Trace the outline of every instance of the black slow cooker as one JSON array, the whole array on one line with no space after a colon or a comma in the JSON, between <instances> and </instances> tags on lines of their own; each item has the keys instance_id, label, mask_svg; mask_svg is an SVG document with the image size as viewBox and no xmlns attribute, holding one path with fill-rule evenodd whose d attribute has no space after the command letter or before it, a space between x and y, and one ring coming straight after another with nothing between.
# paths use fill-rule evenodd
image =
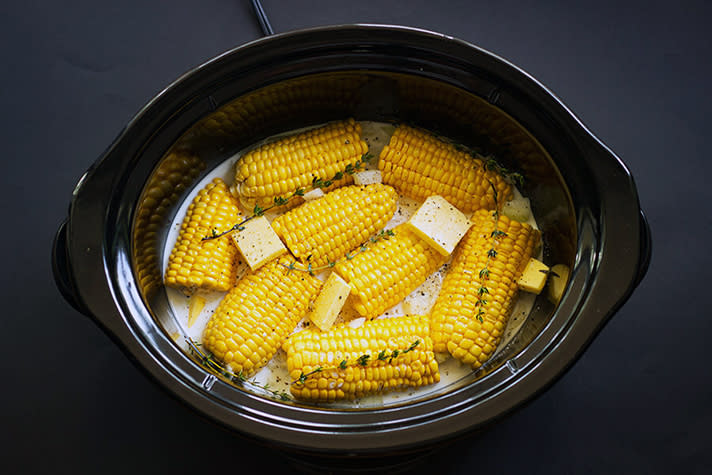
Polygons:
<instances>
[{"instance_id":1,"label":"black slow cooker","mask_svg":"<svg viewBox=\"0 0 712 475\"><path fill-rule=\"evenodd\" d=\"M573 364L611 316L625 302L645 274L650 256L650 235L631 174L618 157L586 129L570 110L535 79L506 61L471 44L441 34L397 26L347 25L304 30L267 37L225 52L177 79L144 107L84 175L74 189L68 217L57 233L53 254L56 283L67 300L103 328L135 363L157 382L200 413L241 434L288 449L329 455L350 454L369 455L417 450L485 426L542 392ZM246 390L217 377L173 341L171 311L162 282L160 265L168 228L182 202L198 181L234 152L276 133L344 118L418 125L500 158L527 177L522 190L529 197L544 238L544 261L568 265L572 272L562 299L555 305L541 295L517 335L481 370L426 397L376 408L339 408L280 401Z\"/></svg>"}]
</instances>

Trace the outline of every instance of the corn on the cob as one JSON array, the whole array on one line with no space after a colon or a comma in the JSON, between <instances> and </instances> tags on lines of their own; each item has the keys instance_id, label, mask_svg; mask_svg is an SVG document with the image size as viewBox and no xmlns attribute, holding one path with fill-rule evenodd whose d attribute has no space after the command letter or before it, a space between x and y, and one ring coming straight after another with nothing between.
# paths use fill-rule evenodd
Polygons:
<instances>
[{"instance_id":1,"label":"corn on the cob","mask_svg":"<svg viewBox=\"0 0 712 475\"><path fill-rule=\"evenodd\" d=\"M204 237L209 235L215 230L219 232L228 229L242 219L237 202L221 179L216 178L200 191L189 206L170 256L164 279L166 285L191 291L198 289L221 291L226 291L234 285L237 275L238 251L231 239L216 239L203 241Z\"/></svg>"},{"instance_id":2,"label":"corn on the cob","mask_svg":"<svg viewBox=\"0 0 712 475\"><path fill-rule=\"evenodd\" d=\"M250 271L232 288L221 302L205 328L202 345L233 373L248 376L268 363L287 337L306 314L312 301L320 291L321 281L305 272L292 271L288 268L294 259L283 257L274 260L254 272Z\"/></svg>"},{"instance_id":3,"label":"corn on the cob","mask_svg":"<svg viewBox=\"0 0 712 475\"><path fill-rule=\"evenodd\" d=\"M205 167L205 163L200 157L193 153L185 150L175 149L170 152L152 174L147 183L138 205L134 222L133 235L134 246L133 251L137 280L143 293L148 296L161 287L163 282L163 278L159 255L160 250L159 239L161 229L165 228L165 219L172 205L177 202L183 192L200 173Z\"/></svg>"},{"instance_id":4,"label":"corn on the cob","mask_svg":"<svg viewBox=\"0 0 712 475\"><path fill-rule=\"evenodd\" d=\"M430 246L402 223L393 229L393 235L370 245L364 252L360 252L353 259L338 261L334 270L353 287L350 298L353 307L359 314L367 318L374 318L402 300L445 262L446 258Z\"/></svg>"},{"instance_id":5,"label":"corn on the cob","mask_svg":"<svg viewBox=\"0 0 712 475\"><path fill-rule=\"evenodd\" d=\"M322 127L287 137L259 147L245 154L236 164L235 183L241 202L250 207L256 204L264 207L273 204L276 197L286 198L290 196L298 189L309 189L316 178L325 181L333 179L337 174L345 172L347 168L356 166L368 149L367 143L361 138L361 126L352 119L345 121L334 122Z\"/></svg>"},{"instance_id":6,"label":"corn on the cob","mask_svg":"<svg viewBox=\"0 0 712 475\"><path fill-rule=\"evenodd\" d=\"M348 186L330 192L320 199L308 202L278 217L272 222L272 226L277 234L285 243L294 256L303 263L308 260L314 266L322 266L331 262L335 262L360 245L386 225L396 211L398 195L393 188L387 185L375 184L367 186Z\"/></svg>"},{"instance_id":7,"label":"corn on the cob","mask_svg":"<svg viewBox=\"0 0 712 475\"><path fill-rule=\"evenodd\" d=\"M443 282L442 288L431 312L431 334L436 352L449 351L454 357L476 369L492 355L498 345L512 309L513 301L517 291L517 279L529 260L540 237L540 232L528 225L487 210L478 210L472 217L473 225L455 250L452 262Z\"/></svg>"},{"instance_id":8,"label":"corn on the cob","mask_svg":"<svg viewBox=\"0 0 712 475\"><path fill-rule=\"evenodd\" d=\"M497 200L507 201L513 196L511 186L495 171L487 170L483 161L457 149L454 145L444 142L431 134L405 125L400 125L395 131L388 145L382 149L379 160L379 167L382 173L384 183L392 185L402 193L412 198L422 200L432 195L440 195L464 212L468 213L481 208L494 209ZM496 200L492 185L498 191Z\"/></svg>"},{"instance_id":9,"label":"corn on the cob","mask_svg":"<svg viewBox=\"0 0 712 475\"><path fill-rule=\"evenodd\" d=\"M419 316L405 316L367 321L359 329L340 324L325 332L311 327L291 336L284 345L287 355L288 371L293 382L290 387L291 392L297 399L321 402L328 402L344 399L352 399L375 393L431 384L439 381L440 377L430 338L428 318Z\"/></svg>"}]
</instances>

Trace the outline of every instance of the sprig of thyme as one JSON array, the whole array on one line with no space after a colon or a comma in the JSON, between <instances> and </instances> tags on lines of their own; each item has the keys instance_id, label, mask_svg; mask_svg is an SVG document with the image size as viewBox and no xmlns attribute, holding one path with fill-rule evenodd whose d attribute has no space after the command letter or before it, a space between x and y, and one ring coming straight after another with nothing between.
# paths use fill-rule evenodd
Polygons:
<instances>
[{"instance_id":1,"label":"sprig of thyme","mask_svg":"<svg viewBox=\"0 0 712 475\"><path fill-rule=\"evenodd\" d=\"M292 384L301 385L305 384L308 378L313 375L322 372L340 369L342 370L346 369L350 366L355 367L359 366L363 367L367 366L370 362L375 360L380 361L386 361L389 363L394 359L415 350L422 341L419 339L413 342L408 348L402 350L396 349L389 352L388 350L381 350L375 357L371 354L365 353L355 359L355 362L349 363L348 358L341 360L337 367L326 368L319 366L307 373L301 372L298 378L292 382Z\"/></svg>"},{"instance_id":2,"label":"sprig of thyme","mask_svg":"<svg viewBox=\"0 0 712 475\"><path fill-rule=\"evenodd\" d=\"M336 261L330 261L326 264L321 266L313 266L310 261L312 256L311 255L307 257L307 263L305 267L298 267L293 260L289 265L282 263L280 264L289 270L295 270L308 273L314 276L316 272L332 268L340 261L345 260L351 260L361 253L365 252L368 248L368 244L374 244L381 240L386 240L395 235L395 232L390 229L384 230L369 238L369 240L352 253L348 253L342 258Z\"/></svg>"},{"instance_id":3,"label":"sprig of thyme","mask_svg":"<svg viewBox=\"0 0 712 475\"><path fill-rule=\"evenodd\" d=\"M494 171L504 178L508 183L523 186L524 178L522 174L508 169L503 166L492 156L488 156L484 157L477 157L484 161L483 166L484 170L489 171Z\"/></svg>"},{"instance_id":4,"label":"sprig of thyme","mask_svg":"<svg viewBox=\"0 0 712 475\"><path fill-rule=\"evenodd\" d=\"M255 205L253 209L253 214L249 216L225 231L219 232L215 229L211 229L211 235L202 237L201 241L204 241L216 239L236 231L241 231L245 229L245 224L254 218L262 216L268 211L274 208L284 205L296 196L303 196L305 192L303 188L299 188L287 197L274 197L273 204L267 207L263 208L258 204Z\"/></svg>"},{"instance_id":5,"label":"sprig of thyme","mask_svg":"<svg viewBox=\"0 0 712 475\"><path fill-rule=\"evenodd\" d=\"M241 231L245 229L245 224L254 218L262 216L271 209L285 205L295 197L304 195L306 191L304 188L299 188L290 195L285 197L282 196L274 197L273 204L264 208L257 204L254 206L252 214L225 231L219 232L215 229L211 229L211 234L202 238L201 241L213 240L221 237L236 231ZM326 188L330 186L335 182L343 178L346 174L351 175L359 171L364 163L368 162L374 155L367 153L354 163L346 166L343 172L337 172L331 179L325 180L314 175L312 182L311 189L322 188Z\"/></svg>"},{"instance_id":6,"label":"sprig of thyme","mask_svg":"<svg viewBox=\"0 0 712 475\"><path fill-rule=\"evenodd\" d=\"M490 276L490 267L491 261L497 257L498 253L496 248L502 238L506 237L507 233L498 228L500 211L499 208L498 194L495 185L490 181L489 183L493 192L495 207L492 216L494 223L494 228L490 235L492 242L492 246L487 252L487 259L483 268L479 271L478 275L480 280L480 284L477 290L477 300L475 304L477 311L475 318L482 324L485 313L485 308L488 302L486 295L491 294L486 284Z\"/></svg>"},{"instance_id":7,"label":"sprig of thyme","mask_svg":"<svg viewBox=\"0 0 712 475\"><path fill-rule=\"evenodd\" d=\"M336 172L336 173L332 178L325 180L317 176L313 176L312 185L312 189L321 188L327 188L332 185L337 181L342 179L346 175L352 175L360 170L364 163L367 163L373 156L372 154L368 153L352 164L348 164L343 171Z\"/></svg>"},{"instance_id":8,"label":"sprig of thyme","mask_svg":"<svg viewBox=\"0 0 712 475\"><path fill-rule=\"evenodd\" d=\"M292 400L291 396L284 390L271 389L269 383L261 384L255 379L250 380L244 376L243 372L233 373L223 366L220 362L216 360L213 354L207 350L202 351L197 348L202 344L195 341L186 336L186 342L188 343L190 351L206 368L223 376L233 383L245 386L252 386L260 389L268 393L273 397L282 401L288 401Z\"/></svg>"},{"instance_id":9,"label":"sprig of thyme","mask_svg":"<svg viewBox=\"0 0 712 475\"><path fill-rule=\"evenodd\" d=\"M300 375L297 380L296 380L291 384L304 384L309 376L313 375L314 374L319 373L324 369L320 366L318 367L317 367L313 370L307 373L305 373L301 372Z\"/></svg>"},{"instance_id":10,"label":"sprig of thyme","mask_svg":"<svg viewBox=\"0 0 712 475\"><path fill-rule=\"evenodd\" d=\"M480 285L477 290L477 300L475 304L477 308L477 312L475 316L480 323L483 323L484 309L489 301L485 298L490 292L486 284L490 276L490 262L499 255L496 248L500 239L507 236L505 232L498 229L500 210L499 198L497 189L493 182L488 180L493 193L495 208L492 214L494 222L494 229L489 236L492 238L492 246L487 252L487 259L484 267L479 272ZM493 156L482 156L478 154L473 154L474 158L482 160L482 166L485 171L492 171L498 174L508 183L523 186L524 178L522 174L510 170L501 165Z\"/></svg>"}]
</instances>

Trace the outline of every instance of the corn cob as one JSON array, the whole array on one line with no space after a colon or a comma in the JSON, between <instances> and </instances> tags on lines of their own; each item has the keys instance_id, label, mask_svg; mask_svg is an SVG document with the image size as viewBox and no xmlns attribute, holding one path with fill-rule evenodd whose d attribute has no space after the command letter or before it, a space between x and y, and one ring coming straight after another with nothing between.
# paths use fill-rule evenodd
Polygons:
<instances>
[{"instance_id":1,"label":"corn cob","mask_svg":"<svg viewBox=\"0 0 712 475\"><path fill-rule=\"evenodd\" d=\"M331 262L335 262L360 245L386 225L396 211L398 195L393 188L387 185L375 184L368 186L348 186L330 192L320 199L308 202L278 217L272 222L272 226L277 234L285 243L294 256L304 264L307 260L315 267L326 265Z\"/></svg>"},{"instance_id":2,"label":"corn cob","mask_svg":"<svg viewBox=\"0 0 712 475\"><path fill-rule=\"evenodd\" d=\"M305 272L290 271L289 265L294 262L291 258L282 257L274 260L254 272L249 272L238 281L221 302L205 328L203 336L203 344L205 349L210 352L233 373L249 376L268 362L307 312L312 301L320 291L321 281Z\"/></svg>"},{"instance_id":3,"label":"corn cob","mask_svg":"<svg viewBox=\"0 0 712 475\"><path fill-rule=\"evenodd\" d=\"M293 382L290 387L292 395L298 399L319 402L329 402L337 400L358 398L370 394L431 384L440 381L438 365L435 359L430 338L428 318L420 316L405 316L368 321L356 329L344 324L334 326L331 330L323 332L315 328L309 328L291 336L283 345L287 355L288 371Z\"/></svg>"},{"instance_id":4,"label":"corn cob","mask_svg":"<svg viewBox=\"0 0 712 475\"><path fill-rule=\"evenodd\" d=\"M274 203L275 198L288 198L298 189L309 189L316 178L326 182L345 172L347 168L356 166L368 149L367 143L361 137L361 126L352 119L345 121L334 122L322 127L287 137L259 147L247 153L237 162L235 175L236 189L241 201L247 206L251 207L255 204L265 207Z\"/></svg>"},{"instance_id":5,"label":"corn cob","mask_svg":"<svg viewBox=\"0 0 712 475\"><path fill-rule=\"evenodd\" d=\"M152 174L139 201L135 217L133 231L133 251L137 280L143 293L148 296L161 287L163 282L159 254L160 247L159 242L160 230L166 227L165 219L172 205L178 201L181 195L205 167L205 162L192 152L175 149L166 155L159 166Z\"/></svg>"},{"instance_id":6,"label":"corn cob","mask_svg":"<svg viewBox=\"0 0 712 475\"><path fill-rule=\"evenodd\" d=\"M213 230L220 231L228 229L242 219L237 202L221 179L216 178L200 191L189 206L170 256L164 279L166 285L185 289L191 292L197 289L220 291L226 291L234 285L237 275L238 251L230 239L203 240L204 237L210 235Z\"/></svg>"},{"instance_id":7,"label":"corn cob","mask_svg":"<svg viewBox=\"0 0 712 475\"><path fill-rule=\"evenodd\" d=\"M446 258L434 249L403 224L393 228L393 236L376 242L350 260L339 261L335 267L335 271L352 286L350 300L354 309L361 315L367 318L374 318L402 300L445 262Z\"/></svg>"},{"instance_id":8,"label":"corn cob","mask_svg":"<svg viewBox=\"0 0 712 475\"><path fill-rule=\"evenodd\" d=\"M461 362L471 365L475 369L482 365L495 351L506 326L517 290L517 279L529 260L540 237L540 232L528 225L487 210L479 210L473 214L472 220L474 224L456 248L451 265L443 281L442 289L431 311L431 334L436 352L448 351Z\"/></svg>"},{"instance_id":9,"label":"corn cob","mask_svg":"<svg viewBox=\"0 0 712 475\"><path fill-rule=\"evenodd\" d=\"M379 165L383 178L383 183L393 185L400 192L414 199L423 200L432 195L440 195L463 212L468 213L481 208L494 209L496 200L493 185L497 192L498 199L503 202L511 199L513 193L510 185L495 171L487 170L483 161L457 149L454 145L442 141L430 133L400 124L395 131L389 143L380 154Z\"/></svg>"}]
</instances>

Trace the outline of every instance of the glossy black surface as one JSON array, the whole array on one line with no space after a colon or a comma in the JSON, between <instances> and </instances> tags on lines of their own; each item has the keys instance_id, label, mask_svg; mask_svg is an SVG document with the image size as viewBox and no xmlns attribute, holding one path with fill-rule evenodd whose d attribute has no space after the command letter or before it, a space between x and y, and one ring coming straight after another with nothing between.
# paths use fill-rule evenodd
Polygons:
<instances>
[{"instance_id":1,"label":"glossy black surface","mask_svg":"<svg viewBox=\"0 0 712 475\"><path fill-rule=\"evenodd\" d=\"M645 6L525 7L509 2L496 7L454 5L459 15L438 6L411 4L413 13L398 2L307 10L274 6L273 23L279 30L319 23L386 20L450 32L504 55L553 88L601 138L622 156L634 172L656 238L656 251L649 274L631 300L605 329L579 362L559 383L533 403L479 436L471 436L436 454L420 468L468 474L471 468L539 472L589 470L596 472L701 471L708 464L709 386L703 348L710 329L701 301L689 297L703 294L704 279L697 279L709 266L709 254L697 252L709 237L709 223L696 206L709 200L708 165L703 152L709 96L705 92L710 66L699 59L709 57L709 37L704 33L703 20L710 14L699 5L687 4L675 8L646 3ZM16 40L3 45L10 61L3 100L9 111L5 131L11 156L23 157L11 164L3 189L12 194L42 170L49 170L38 179L45 194L11 216L24 229L37 229L35 234L6 233L10 271L5 274L7 293L24 297L12 303L13 317L4 322L12 338L4 348L10 354L28 356L12 366L9 375L16 390L4 392L9 411L6 420L14 436L2 456L11 465L32 473L60 468L122 473L129 471L193 470L206 466L206 453L228 451L245 460L259 459L265 470L285 468L285 462L270 456L271 451L221 432L167 398L128 364L110 340L63 302L52 281L47 249L64 213L70 188L140 105L181 72L216 52L260 34L251 21L243 18L244 7L206 4L200 8L176 3L168 13L163 8L126 4L106 11L87 3L82 9L65 6L61 12L47 6L10 10L5 33ZM190 441L195 450L175 457L156 457ZM71 361L73 368L40 374L32 370L57 366L57 361ZM234 466L234 460L208 458L212 466ZM27 352L26 334L45 351ZM47 141L35 140L37 131L46 131ZM133 35L120 34L130 25ZM186 35L185 31L200 31L202 35ZM43 457L29 455L41 448Z\"/></svg>"}]
</instances>

